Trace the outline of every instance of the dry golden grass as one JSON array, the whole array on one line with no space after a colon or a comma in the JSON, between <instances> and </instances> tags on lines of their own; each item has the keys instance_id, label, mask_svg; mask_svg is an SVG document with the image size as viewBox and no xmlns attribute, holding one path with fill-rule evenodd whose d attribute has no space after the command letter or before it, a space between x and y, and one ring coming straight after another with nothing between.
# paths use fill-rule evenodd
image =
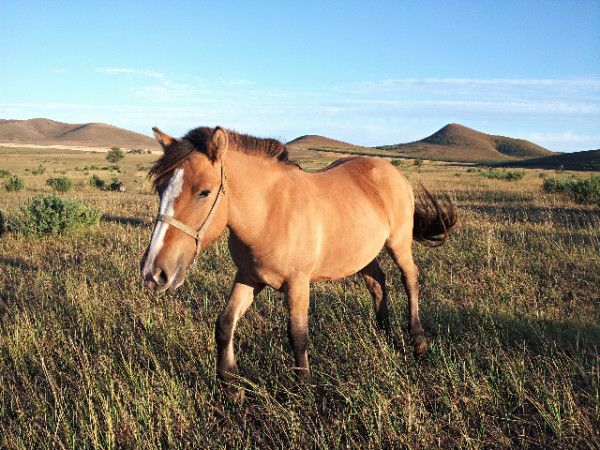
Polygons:
<instances>
[{"instance_id":1,"label":"dry golden grass","mask_svg":"<svg viewBox=\"0 0 600 450\"><path fill-rule=\"evenodd\" d=\"M108 170L74 170L89 165L108 166L102 154L23 152L0 149L0 167L22 176L27 183L24 192L0 194L0 209L13 215L28 197L49 191L45 179L63 173L75 180L76 190L66 195L100 206L106 214L99 227L67 237L28 237L8 232L0 238L0 448L163 448L252 447L267 448L354 447L468 448L497 447L596 448L600 446L600 218L597 211L542 192L539 171L528 170L521 181L490 180L464 166L425 163L420 169L408 162L400 168L414 184L420 181L435 191L449 191L459 204L460 222L447 244L438 250L415 244L415 258L421 269L423 323L431 339L431 350L420 360L412 356L404 315L405 298L399 275L387 256L381 256L391 294L392 335L388 338L375 328L370 296L358 278L314 285L311 297L311 360L314 373L314 386L298 386L291 371L292 361L286 335L286 310L280 294L266 289L242 320L236 342L241 372L248 381L246 402L232 405L222 396L215 379L214 320L226 302L234 271L224 239L203 255L177 293L157 296L142 289L137 264L148 242L157 200L143 180L152 155L129 155L119 165L127 193L96 191L86 183L91 174L110 179ZM41 164L47 169L41 176L25 171ZM306 166L317 169L327 161L305 161Z\"/></svg>"}]
</instances>

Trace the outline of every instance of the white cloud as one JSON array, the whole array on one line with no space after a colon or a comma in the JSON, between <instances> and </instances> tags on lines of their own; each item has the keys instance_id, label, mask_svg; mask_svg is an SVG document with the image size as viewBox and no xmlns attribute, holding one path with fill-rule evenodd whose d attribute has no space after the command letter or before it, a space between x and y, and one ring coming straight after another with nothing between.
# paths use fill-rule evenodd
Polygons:
<instances>
[{"instance_id":1,"label":"white cloud","mask_svg":"<svg viewBox=\"0 0 600 450\"><path fill-rule=\"evenodd\" d=\"M141 70L129 68L109 67L98 67L94 69L97 72L112 75L125 75L146 77L153 78L157 78L161 79L165 77L165 74L160 72L147 70Z\"/></svg>"},{"instance_id":2,"label":"white cloud","mask_svg":"<svg viewBox=\"0 0 600 450\"><path fill-rule=\"evenodd\" d=\"M541 78L534 79L520 78L492 78L488 79L482 78L414 78L388 79L373 81L367 81L344 86L338 86L335 90L356 92L393 90L419 86L464 87L478 88L483 87L525 87L534 88L585 89L600 90L600 77L586 77L582 78L569 78L563 79Z\"/></svg>"},{"instance_id":3,"label":"white cloud","mask_svg":"<svg viewBox=\"0 0 600 450\"><path fill-rule=\"evenodd\" d=\"M134 89L133 93L137 96L153 100L168 101L173 101L173 100L189 98L198 94L197 90L193 87L185 84L178 83L164 82L163 84L143 86Z\"/></svg>"},{"instance_id":4,"label":"white cloud","mask_svg":"<svg viewBox=\"0 0 600 450\"><path fill-rule=\"evenodd\" d=\"M550 149L565 149L588 150L600 149L600 135L578 134L570 131L558 132L544 132L522 133L518 133L514 136L529 140Z\"/></svg>"},{"instance_id":5,"label":"white cloud","mask_svg":"<svg viewBox=\"0 0 600 450\"><path fill-rule=\"evenodd\" d=\"M125 68L96 68L98 72L136 76L133 85L128 81L125 95L116 99L112 105L89 105L74 103L0 103L0 117L24 117L44 116L70 122L101 121L146 133L150 126L159 125L175 135L199 125L222 125L258 135L292 138L302 134L317 133L364 145L404 142L424 137L449 122L458 122L486 132L526 138L554 150L572 151L600 147L600 98L600 77L558 80L546 79L515 79L433 78L388 80L360 83L332 89L306 90L267 89L243 79L206 80L187 75L180 77ZM118 83L121 78L115 77L110 83ZM141 76L150 73L150 79Z\"/></svg>"}]
</instances>

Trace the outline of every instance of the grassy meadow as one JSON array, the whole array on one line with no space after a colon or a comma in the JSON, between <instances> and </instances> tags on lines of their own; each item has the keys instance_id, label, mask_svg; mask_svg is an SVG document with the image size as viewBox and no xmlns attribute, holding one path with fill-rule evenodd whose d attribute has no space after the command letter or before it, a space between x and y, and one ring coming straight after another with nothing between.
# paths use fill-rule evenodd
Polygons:
<instances>
[{"instance_id":1,"label":"grassy meadow","mask_svg":"<svg viewBox=\"0 0 600 450\"><path fill-rule=\"evenodd\" d=\"M399 273L387 255L380 255L390 291L392 332L389 337L376 329L370 296L359 277L312 285L310 321L310 352L314 385L298 385L291 370L293 360L287 339L286 307L280 294L266 288L242 320L236 334L237 363L246 381L246 400L241 404L229 402L216 384L214 324L228 297L234 273L225 238L201 256L182 287L173 294L156 295L142 289L138 264L150 237L157 201L144 177L155 155L128 155L112 169L102 153L0 148L0 167L25 179L25 190L7 193L0 185L0 209L9 217L34 195L52 192L45 180L64 175L74 179L74 189L62 195L100 207L104 215L98 226L63 237L26 236L10 232L0 236L0 448L359 448L505 448L509 447L600 448L600 212L542 191L543 176L566 177L570 174L528 169L519 180L492 179L461 164L399 162L399 167L415 185L419 180L434 192L449 192L459 206L459 223L446 244L438 249L414 244L415 259L421 270L421 317L432 348L419 359L413 356L404 313L406 302ZM125 181L126 193L101 191L88 184L91 176ZM327 160L306 160L304 167L322 167ZM31 173L42 164L45 173Z\"/></svg>"}]
</instances>

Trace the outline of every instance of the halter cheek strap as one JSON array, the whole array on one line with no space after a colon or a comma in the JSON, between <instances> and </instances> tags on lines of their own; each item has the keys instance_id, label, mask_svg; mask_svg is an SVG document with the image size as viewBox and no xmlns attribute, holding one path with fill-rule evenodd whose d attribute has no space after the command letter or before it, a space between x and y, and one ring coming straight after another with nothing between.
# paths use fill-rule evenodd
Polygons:
<instances>
[{"instance_id":1,"label":"halter cheek strap","mask_svg":"<svg viewBox=\"0 0 600 450\"><path fill-rule=\"evenodd\" d=\"M194 258L197 257L201 250L201 243L205 233L209 226L214 216L221 198L225 193L225 180L226 180L223 163L221 161L221 176L220 185L216 196L207 216L198 231L196 231L188 225L174 218L173 216L165 214L158 214L156 220L157 223L162 222L172 226L178 229L196 240L196 252Z\"/></svg>"}]
</instances>

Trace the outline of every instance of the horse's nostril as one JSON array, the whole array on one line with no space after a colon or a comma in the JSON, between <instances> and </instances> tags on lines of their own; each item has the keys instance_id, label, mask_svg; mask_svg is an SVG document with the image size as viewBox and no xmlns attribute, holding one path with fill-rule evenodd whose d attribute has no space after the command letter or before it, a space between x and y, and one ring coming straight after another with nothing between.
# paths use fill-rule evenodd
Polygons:
<instances>
[{"instance_id":1,"label":"horse's nostril","mask_svg":"<svg viewBox=\"0 0 600 450\"><path fill-rule=\"evenodd\" d=\"M159 269L158 274L158 276L156 277L158 284L163 286L167 284L169 280L169 279L165 271L161 269Z\"/></svg>"}]
</instances>

